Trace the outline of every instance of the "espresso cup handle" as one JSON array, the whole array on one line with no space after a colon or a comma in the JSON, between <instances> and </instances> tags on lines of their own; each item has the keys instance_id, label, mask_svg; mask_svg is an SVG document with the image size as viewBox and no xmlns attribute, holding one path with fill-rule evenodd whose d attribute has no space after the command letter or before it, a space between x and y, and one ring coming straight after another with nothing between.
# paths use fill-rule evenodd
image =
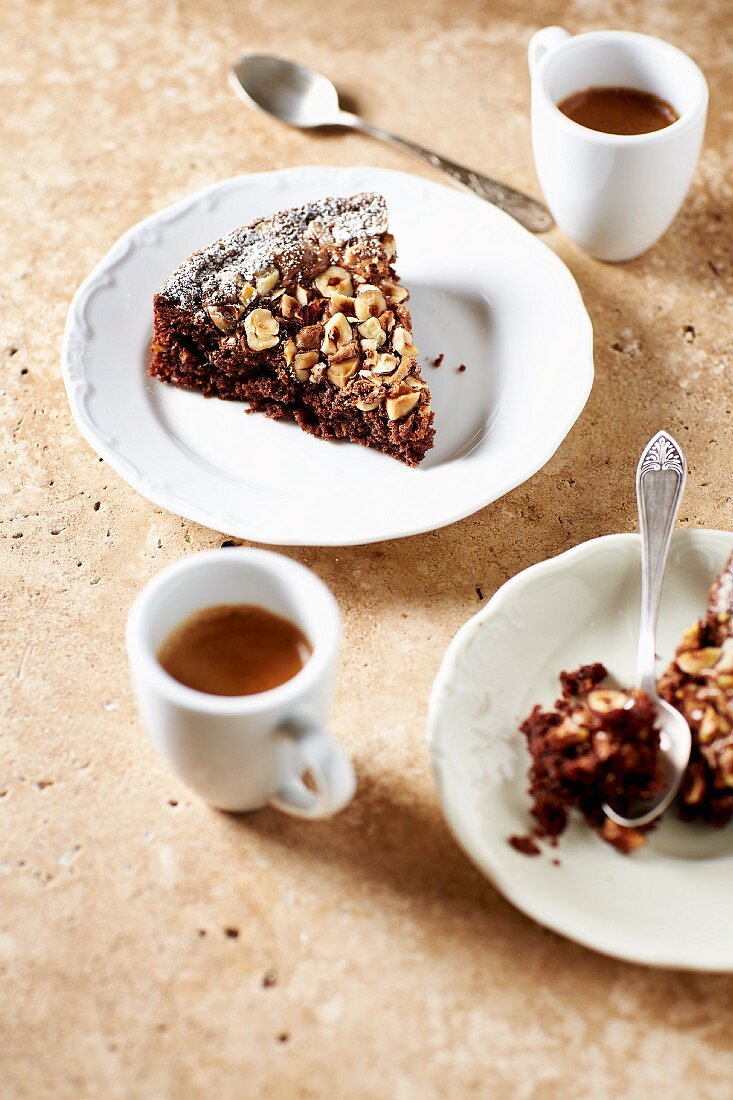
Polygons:
<instances>
[{"instance_id":1,"label":"espresso cup handle","mask_svg":"<svg viewBox=\"0 0 733 1100\"><path fill-rule=\"evenodd\" d=\"M533 34L528 47L528 62L530 75L534 75L538 63L546 53L569 38L569 32L558 26L548 26Z\"/></svg>"},{"instance_id":2,"label":"espresso cup handle","mask_svg":"<svg viewBox=\"0 0 733 1100\"><path fill-rule=\"evenodd\" d=\"M280 731L280 736L285 737L291 742L296 762L297 773L285 782L271 800L271 805L284 812L302 818L318 819L331 816L345 807L352 799L356 786L355 774L351 761L339 744L321 727L307 723L290 724ZM308 787L301 777L306 773L310 775L314 789Z\"/></svg>"}]
</instances>

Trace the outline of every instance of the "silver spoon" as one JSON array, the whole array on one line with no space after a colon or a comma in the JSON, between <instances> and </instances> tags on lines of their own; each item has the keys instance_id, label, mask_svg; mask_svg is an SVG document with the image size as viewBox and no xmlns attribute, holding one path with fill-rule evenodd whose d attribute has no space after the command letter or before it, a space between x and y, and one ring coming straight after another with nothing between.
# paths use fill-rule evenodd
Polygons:
<instances>
[{"instance_id":1,"label":"silver spoon","mask_svg":"<svg viewBox=\"0 0 733 1100\"><path fill-rule=\"evenodd\" d=\"M357 115L341 109L336 88L326 77L308 68L273 56L252 54L240 56L230 71L230 80L235 91L244 102L293 126L306 129L330 126L354 129L386 141L418 156L446 172L453 180L511 215L526 228L534 232L544 232L552 227L553 220L548 210L540 203L529 196L449 160L414 143L373 125Z\"/></svg>"},{"instance_id":2,"label":"silver spoon","mask_svg":"<svg viewBox=\"0 0 733 1100\"><path fill-rule=\"evenodd\" d=\"M657 818L670 804L679 790L690 755L691 735L688 724L678 711L660 698L657 692L655 666L656 653L655 638L662 585L672 532L685 486L687 467L681 448L669 434L662 431L655 435L642 453L637 469L636 486L642 548L642 586L640 627L636 679L636 687L646 692L655 706L667 783L666 791L654 799L633 806L628 816L622 816L606 803L603 808L608 817L620 825L630 827L645 825Z\"/></svg>"}]
</instances>

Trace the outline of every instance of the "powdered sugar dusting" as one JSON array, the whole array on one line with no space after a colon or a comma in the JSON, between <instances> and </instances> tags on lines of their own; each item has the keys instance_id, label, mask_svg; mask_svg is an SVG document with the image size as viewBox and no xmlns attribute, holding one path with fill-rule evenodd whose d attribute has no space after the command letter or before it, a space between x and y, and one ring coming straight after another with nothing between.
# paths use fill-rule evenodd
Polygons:
<instances>
[{"instance_id":1,"label":"powdered sugar dusting","mask_svg":"<svg viewBox=\"0 0 733 1100\"><path fill-rule=\"evenodd\" d=\"M336 244L341 245L380 236L387 231L387 212L385 198L374 193L363 193L350 197L328 197L260 219L248 226L237 228L203 249L194 253L171 274L158 293L170 302L187 309L196 309L205 301L230 299L244 280L249 282L274 264L278 267L284 280L296 280L299 272L315 260L320 245Z\"/></svg>"}]
</instances>

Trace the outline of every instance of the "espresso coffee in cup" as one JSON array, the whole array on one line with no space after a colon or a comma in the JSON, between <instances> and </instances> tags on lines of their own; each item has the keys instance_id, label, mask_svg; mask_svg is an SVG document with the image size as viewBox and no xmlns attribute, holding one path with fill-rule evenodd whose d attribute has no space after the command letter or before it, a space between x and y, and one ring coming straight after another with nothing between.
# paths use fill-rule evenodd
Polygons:
<instances>
[{"instance_id":1,"label":"espresso coffee in cup","mask_svg":"<svg viewBox=\"0 0 733 1100\"><path fill-rule=\"evenodd\" d=\"M655 132L671 125L678 120L679 115L671 104L653 93L641 89L622 87L604 87L587 88L570 94L557 104L559 110L569 118L580 125L599 132L621 135L637 135Z\"/></svg>"},{"instance_id":2,"label":"espresso coffee in cup","mask_svg":"<svg viewBox=\"0 0 733 1100\"><path fill-rule=\"evenodd\" d=\"M158 660L164 670L181 684L207 694L226 696L244 696L270 690L293 678L303 668L311 653L311 647L303 632L295 623L260 606L247 604L231 605L224 604L205 608L190 615L169 633L157 653Z\"/></svg>"}]
</instances>

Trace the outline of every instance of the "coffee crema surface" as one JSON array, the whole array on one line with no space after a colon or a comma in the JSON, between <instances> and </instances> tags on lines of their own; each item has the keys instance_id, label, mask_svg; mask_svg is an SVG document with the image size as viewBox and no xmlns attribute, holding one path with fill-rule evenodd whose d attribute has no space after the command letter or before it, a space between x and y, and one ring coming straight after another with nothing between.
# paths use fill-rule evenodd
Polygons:
<instances>
[{"instance_id":1,"label":"coffee crema surface","mask_svg":"<svg viewBox=\"0 0 733 1100\"><path fill-rule=\"evenodd\" d=\"M183 685L211 695L232 696L252 695L272 689L292 679L304 666L313 651L302 631L293 623L259 606L251 605L219 605L203 609L189 616L170 633L158 651L158 661L166 672Z\"/></svg>"},{"instance_id":2,"label":"coffee crema surface","mask_svg":"<svg viewBox=\"0 0 733 1100\"><path fill-rule=\"evenodd\" d=\"M557 104L559 110L569 118L580 125L596 131L620 135L633 135L649 133L668 127L678 120L679 116L670 103L651 93L638 89L623 87L591 87L567 96Z\"/></svg>"}]
</instances>

